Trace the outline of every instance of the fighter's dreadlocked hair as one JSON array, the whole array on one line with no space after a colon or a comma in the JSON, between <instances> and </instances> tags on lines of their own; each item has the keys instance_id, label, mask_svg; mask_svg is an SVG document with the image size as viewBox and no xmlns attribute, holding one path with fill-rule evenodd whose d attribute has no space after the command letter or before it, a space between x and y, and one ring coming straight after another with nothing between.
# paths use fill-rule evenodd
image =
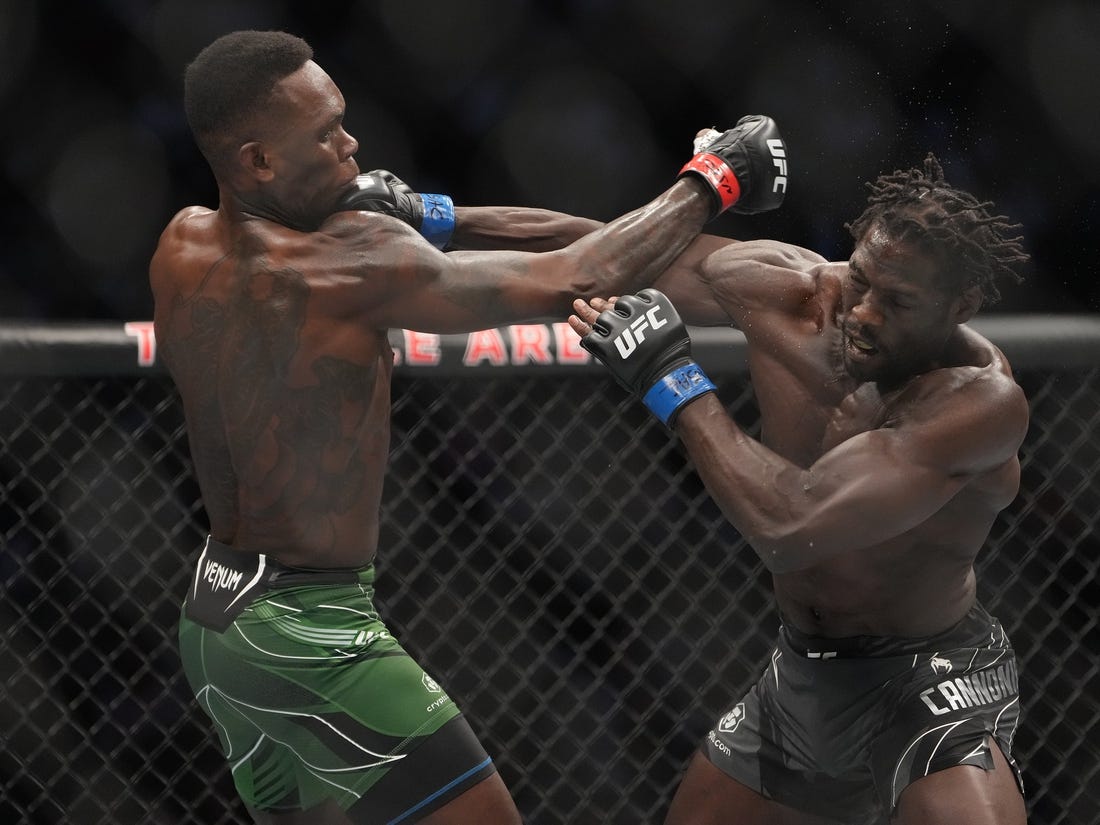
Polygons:
<instances>
[{"instance_id":1,"label":"fighter's dreadlocked hair","mask_svg":"<svg viewBox=\"0 0 1100 825\"><path fill-rule=\"evenodd\" d=\"M897 238L920 242L947 264L960 280L961 290L977 284L980 288L984 299L991 304L1001 298L997 283L1003 277L1009 277L1018 283L1023 279L1014 266L1029 259L1021 244L1022 237L1009 235L1022 227L1010 222L1005 216L990 214L991 202L982 202L947 183L940 163L930 152L925 159L923 170L915 168L882 175L875 182L866 184L871 191L867 207L861 216L845 226L858 242L873 223L880 222Z\"/></svg>"}]
</instances>

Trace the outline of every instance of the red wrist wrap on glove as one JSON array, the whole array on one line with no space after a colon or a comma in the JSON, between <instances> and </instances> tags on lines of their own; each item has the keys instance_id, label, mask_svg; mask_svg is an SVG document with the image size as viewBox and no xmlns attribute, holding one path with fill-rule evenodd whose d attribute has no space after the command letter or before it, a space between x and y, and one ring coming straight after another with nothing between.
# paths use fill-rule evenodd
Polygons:
<instances>
[{"instance_id":1,"label":"red wrist wrap on glove","mask_svg":"<svg viewBox=\"0 0 1100 825\"><path fill-rule=\"evenodd\" d=\"M680 171L681 175L689 171L697 173L707 179L710 183L721 201L721 207L719 212L725 211L739 200L741 193L740 185L732 169L723 159L716 155L704 152L697 154L688 161Z\"/></svg>"}]
</instances>

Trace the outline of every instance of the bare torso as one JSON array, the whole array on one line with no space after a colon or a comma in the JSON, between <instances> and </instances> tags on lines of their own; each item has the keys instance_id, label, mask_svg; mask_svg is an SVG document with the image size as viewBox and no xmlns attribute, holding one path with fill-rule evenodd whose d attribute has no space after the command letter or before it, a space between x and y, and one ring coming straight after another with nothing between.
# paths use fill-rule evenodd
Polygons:
<instances>
[{"instance_id":1,"label":"bare torso","mask_svg":"<svg viewBox=\"0 0 1100 825\"><path fill-rule=\"evenodd\" d=\"M963 326L950 344L948 362L886 391L873 382L860 383L845 372L840 355L842 336L838 323L840 280L847 267L810 255L803 259L782 256L774 263L788 272L764 271L744 279L721 280L745 258L762 255L749 244L735 244L716 254L709 266L715 299L748 337L751 379L762 416L761 442L780 457L807 471L830 451L840 452L859 435L889 428L899 432L938 415L945 399L964 386L987 396L986 386L1011 398L1010 417L1019 417L1023 401L1001 353L987 341ZM834 530L834 546L815 561L812 546L794 569L778 569L772 577L782 619L805 632L834 638L860 635L926 636L947 628L963 617L975 599L974 561L996 516L1015 497L1020 479L1014 443L978 471L961 476L952 495L907 527L892 531L879 512L848 513L848 525ZM722 443L718 439L692 452L712 491L721 500L723 467L709 471L702 456ZM869 526L891 537L868 544L865 529ZM873 454L862 465L869 473L876 471ZM843 532L850 532L852 550L843 549ZM731 502L739 493L730 486Z\"/></svg>"},{"instance_id":2,"label":"bare torso","mask_svg":"<svg viewBox=\"0 0 1100 825\"><path fill-rule=\"evenodd\" d=\"M385 331L363 325L347 302L339 265L316 233L300 233L263 219L232 223L220 219L217 212L195 208L180 214L166 230L152 268L158 346L183 397L191 449L214 539L249 551L268 553L285 564L312 567L357 567L369 561L376 551L380 500L389 442L389 395L393 357Z\"/></svg>"},{"instance_id":3,"label":"bare torso","mask_svg":"<svg viewBox=\"0 0 1100 825\"><path fill-rule=\"evenodd\" d=\"M682 179L649 203L606 225L536 209L486 206L465 211L454 238L459 249L442 254L399 219L357 210L333 212L313 231L300 231L242 208L243 201L226 189L219 211L190 206L175 216L163 233L150 266L158 348L182 396L191 452L213 538L244 552L263 553L289 566L320 568L359 567L371 561L377 552L381 497L390 443L390 392L393 358L387 331L398 328L450 333L565 315L574 296L634 288L655 278L692 242L712 206L700 184Z\"/></svg>"}]
</instances>

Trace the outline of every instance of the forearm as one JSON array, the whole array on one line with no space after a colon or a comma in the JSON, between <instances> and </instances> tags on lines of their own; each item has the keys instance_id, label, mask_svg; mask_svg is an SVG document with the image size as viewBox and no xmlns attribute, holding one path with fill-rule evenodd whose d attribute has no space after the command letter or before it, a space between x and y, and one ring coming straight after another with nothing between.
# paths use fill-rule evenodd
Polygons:
<instances>
[{"instance_id":1,"label":"forearm","mask_svg":"<svg viewBox=\"0 0 1100 825\"><path fill-rule=\"evenodd\" d=\"M575 301L570 326L581 338L581 346L597 357L624 387L633 392L663 425L678 433L713 500L774 573L803 567L819 556L815 496L823 491L827 499L831 494L824 486L814 489L812 475L745 434L728 415L712 383L692 357L689 334L674 305L657 289L645 289L638 293L622 295L614 304L602 299ZM830 516L823 521L835 527L836 520Z\"/></svg>"},{"instance_id":2,"label":"forearm","mask_svg":"<svg viewBox=\"0 0 1100 825\"><path fill-rule=\"evenodd\" d=\"M455 207L455 231L447 251L465 250L473 251L512 250L534 252L552 251L563 248L603 227L603 222L542 209L519 207ZM685 307L692 323L729 323L729 317L716 308L708 290L701 296L697 289L697 272L701 261L718 249L738 242L730 238L710 235L698 235L672 264L659 275L659 285Z\"/></svg>"},{"instance_id":3,"label":"forearm","mask_svg":"<svg viewBox=\"0 0 1100 825\"><path fill-rule=\"evenodd\" d=\"M813 505L810 493L809 472L786 460L746 434L730 417L716 395L708 394L686 406L677 418L676 430L709 494L730 522L746 540L771 572L780 573L801 568L819 560L830 552L828 540L816 542L802 528Z\"/></svg>"},{"instance_id":4,"label":"forearm","mask_svg":"<svg viewBox=\"0 0 1100 825\"><path fill-rule=\"evenodd\" d=\"M620 295L652 283L697 237L703 226L713 215L710 194L696 178L682 178L670 188L649 203L607 224L580 239L563 251L574 270L573 295L581 297Z\"/></svg>"},{"instance_id":5,"label":"forearm","mask_svg":"<svg viewBox=\"0 0 1100 825\"><path fill-rule=\"evenodd\" d=\"M902 530L924 517L924 510L907 507L906 462L894 461L876 476L864 470L882 465L882 454L891 452L890 446L871 441L872 434L859 435L843 444L856 444L856 449L835 448L806 470L744 433L729 416L712 383L692 357L689 333L674 305L658 290L652 288L620 296L614 304L604 299L576 300L568 324L581 338L581 346L599 359L623 386L635 394L662 424L679 434L713 500L773 572L785 572L809 566L827 556L851 547L852 527L869 501L883 500L883 513L876 529L862 531L861 537L871 542L889 537L900 518ZM943 505L937 489L926 495L928 508Z\"/></svg>"},{"instance_id":6,"label":"forearm","mask_svg":"<svg viewBox=\"0 0 1100 825\"><path fill-rule=\"evenodd\" d=\"M471 250L511 250L541 252L561 249L603 226L601 222L543 209L519 207L461 207L455 206L455 228L448 248Z\"/></svg>"}]
</instances>

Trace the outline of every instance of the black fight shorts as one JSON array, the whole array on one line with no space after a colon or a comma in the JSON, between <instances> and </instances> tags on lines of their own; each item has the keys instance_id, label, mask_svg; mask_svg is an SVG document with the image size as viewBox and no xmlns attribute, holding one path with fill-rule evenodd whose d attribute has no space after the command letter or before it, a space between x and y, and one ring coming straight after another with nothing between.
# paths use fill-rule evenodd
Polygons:
<instances>
[{"instance_id":1,"label":"black fight shorts","mask_svg":"<svg viewBox=\"0 0 1100 825\"><path fill-rule=\"evenodd\" d=\"M996 741L1023 786L1010 750L1019 718L1018 679L1015 655L999 622L977 604L957 626L928 639L861 637L830 639L807 636L785 626L780 629L779 642L762 677L743 699L727 710L707 736L702 750L719 769L766 797L802 811L856 825L886 821L909 783L934 772L958 765L973 765L988 770L994 767L986 736Z\"/></svg>"}]
</instances>

